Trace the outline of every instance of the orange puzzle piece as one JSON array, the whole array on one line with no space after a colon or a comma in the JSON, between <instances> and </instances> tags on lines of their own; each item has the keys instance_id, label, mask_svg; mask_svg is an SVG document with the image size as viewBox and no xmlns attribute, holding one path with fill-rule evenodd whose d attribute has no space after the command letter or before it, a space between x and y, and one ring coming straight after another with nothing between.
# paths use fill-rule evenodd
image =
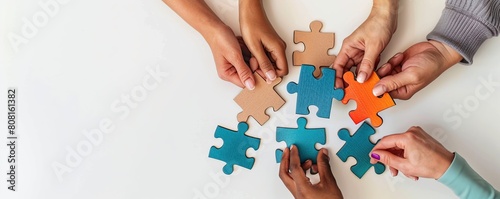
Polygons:
<instances>
[{"instance_id":1,"label":"orange puzzle piece","mask_svg":"<svg viewBox=\"0 0 500 199\"><path fill-rule=\"evenodd\" d=\"M345 96L342 101L342 103L347 104L350 99L355 100L357 105L357 109L349 112L350 117L354 122L356 124L368 118L370 118L372 126L377 127L381 126L383 121L377 113L381 111L395 105L395 103L391 97L388 93L383 94L382 97L377 97L372 94L372 91L375 85L379 80L379 78L375 72L371 75L369 79L362 84L361 84L356 81L352 72L348 71L343 76L344 81L349 85L345 89Z\"/></svg>"},{"instance_id":2,"label":"orange puzzle piece","mask_svg":"<svg viewBox=\"0 0 500 199\"><path fill-rule=\"evenodd\" d=\"M312 21L310 24L310 28L311 32L301 31L294 30L294 43L304 43L304 52L294 51L292 55L293 57L293 66L300 66L303 64L313 65L315 67L314 76L319 77L321 76L321 72L320 67L329 67L334 61L336 57L335 55L329 55L328 50L334 47L335 43L335 33L324 33L320 31L323 25L320 21Z\"/></svg>"},{"instance_id":3,"label":"orange puzzle piece","mask_svg":"<svg viewBox=\"0 0 500 199\"><path fill-rule=\"evenodd\" d=\"M255 73L254 75L255 79L255 86L254 90L250 90L245 87L233 100L244 110L237 115L238 122L244 122L248 120L249 116L251 116L261 125L265 124L270 118L266 113L266 109L273 106L274 112L278 110L285 104L284 100L273 88L283 80L279 77L270 84L267 83L259 74Z\"/></svg>"}]
</instances>

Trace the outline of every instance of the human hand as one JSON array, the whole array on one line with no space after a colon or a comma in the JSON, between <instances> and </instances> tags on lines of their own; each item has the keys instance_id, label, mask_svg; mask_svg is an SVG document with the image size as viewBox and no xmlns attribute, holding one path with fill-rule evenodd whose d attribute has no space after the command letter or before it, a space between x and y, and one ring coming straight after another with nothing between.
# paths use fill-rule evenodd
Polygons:
<instances>
[{"instance_id":1,"label":"human hand","mask_svg":"<svg viewBox=\"0 0 500 199\"><path fill-rule=\"evenodd\" d=\"M357 81L361 83L365 82L370 76L378 63L380 54L388 44L393 34L397 28L397 20L398 0L387 0L383 1L374 1L372 10L369 16L351 35L344 39L342 46L332 67L336 70L336 87L344 87L342 78L344 73L350 70L350 67L357 66Z\"/></svg>"},{"instance_id":2,"label":"human hand","mask_svg":"<svg viewBox=\"0 0 500 199\"><path fill-rule=\"evenodd\" d=\"M279 176L287 188L292 194L297 199L312 198L316 199L327 198L343 198L342 194L331 171L329 163L328 151L324 148L319 151L317 158L317 164L320 181L316 184L312 184L309 179L305 174L307 167L303 167L302 168L297 146L292 145L289 150L287 147L284 151L281 162Z\"/></svg>"},{"instance_id":3,"label":"human hand","mask_svg":"<svg viewBox=\"0 0 500 199\"><path fill-rule=\"evenodd\" d=\"M269 82L275 80L277 76L281 77L288 74L288 66L285 54L286 44L279 36L273 28L267 17L260 1L252 0L240 0L240 12L239 17L241 33L246 45L249 49L253 56L257 59L259 68L256 71Z\"/></svg>"},{"instance_id":4,"label":"human hand","mask_svg":"<svg viewBox=\"0 0 500 199\"><path fill-rule=\"evenodd\" d=\"M379 69L378 68L377 74L382 78L375 86L372 93L376 96L381 96L383 93L390 92L391 97L405 100L409 99L417 92L429 84L450 67L459 62L463 58L460 54L450 47L437 41L430 40L430 41L418 43L412 46L402 53L398 53Z\"/></svg>"},{"instance_id":5,"label":"human hand","mask_svg":"<svg viewBox=\"0 0 500 199\"><path fill-rule=\"evenodd\" d=\"M212 33L205 37L212 51L218 75L222 79L233 83L238 86L247 88L253 90L255 86L255 81L252 70L245 62L243 52L245 52L245 47L237 38L229 27L224 25L218 28Z\"/></svg>"},{"instance_id":6,"label":"human hand","mask_svg":"<svg viewBox=\"0 0 500 199\"><path fill-rule=\"evenodd\" d=\"M377 143L371 152L371 163L381 162L390 168L392 175L396 176L400 170L404 175L417 181L419 177L439 179L449 167L455 155L449 151L441 144L419 127L411 127L407 132L403 133L386 136Z\"/></svg>"}]
</instances>

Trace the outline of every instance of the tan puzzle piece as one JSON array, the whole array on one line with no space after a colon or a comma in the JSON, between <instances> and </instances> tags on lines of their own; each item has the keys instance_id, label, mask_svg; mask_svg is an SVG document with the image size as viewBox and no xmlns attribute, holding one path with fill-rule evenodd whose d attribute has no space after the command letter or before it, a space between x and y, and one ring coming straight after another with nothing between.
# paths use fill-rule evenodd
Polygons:
<instances>
[{"instance_id":1,"label":"tan puzzle piece","mask_svg":"<svg viewBox=\"0 0 500 199\"><path fill-rule=\"evenodd\" d=\"M310 24L310 28L311 32L301 31L294 30L294 43L304 43L304 51L294 51L292 55L293 57L293 66L300 66L304 64L314 65L316 69L315 68L314 75L316 77L321 77L321 72L320 67L329 67L334 61L336 57L335 55L329 55L328 50L334 47L335 43L335 33L324 33L320 31L323 25L320 21L312 21Z\"/></svg>"},{"instance_id":2,"label":"tan puzzle piece","mask_svg":"<svg viewBox=\"0 0 500 199\"><path fill-rule=\"evenodd\" d=\"M251 115L260 125L264 125L270 118L266 113L267 108L272 107L276 111L280 109L285 103L284 99L274 90L274 87L281 82L282 79L279 77L270 84L266 83L266 82L259 74L255 73L254 75L256 81L254 90L250 90L245 87L233 100L244 110L237 115L238 122L246 122Z\"/></svg>"}]
</instances>

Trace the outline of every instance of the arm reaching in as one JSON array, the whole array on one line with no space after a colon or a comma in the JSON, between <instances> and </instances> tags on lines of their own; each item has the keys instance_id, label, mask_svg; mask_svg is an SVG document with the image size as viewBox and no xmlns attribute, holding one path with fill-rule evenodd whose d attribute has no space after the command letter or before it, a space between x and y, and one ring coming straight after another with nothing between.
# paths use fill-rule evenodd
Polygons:
<instances>
[{"instance_id":1,"label":"arm reaching in","mask_svg":"<svg viewBox=\"0 0 500 199\"><path fill-rule=\"evenodd\" d=\"M267 81L271 81L275 80L277 76L281 77L288 74L288 66L285 52L286 46L285 42L281 39L272 26L267 17L261 0L240 0L239 9L240 14L239 15L240 27L242 36L252 55L257 59L259 68L256 70L261 76L266 78Z\"/></svg>"},{"instance_id":2,"label":"arm reaching in","mask_svg":"<svg viewBox=\"0 0 500 199\"><path fill-rule=\"evenodd\" d=\"M419 127L411 127L407 132L399 134L390 135L381 139L373 149L371 153L371 163L382 162L390 168L391 173L395 176L400 172L412 179L417 180L421 177L435 179L452 189L456 195L463 199L483 198L488 199L495 199L500 198L500 193L494 189L491 185L475 172L458 153L452 153L423 130Z\"/></svg>"},{"instance_id":3,"label":"arm reaching in","mask_svg":"<svg viewBox=\"0 0 500 199\"><path fill-rule=\"evenodd\" d=\"M349 71L352 66L357 66L357 81L361 83L368 79L376 67L381 53L386 47L397 28L398 8L399 5L398 0L377 0L373 2L373 6L369 17L348 37L343 41L342 46L332 67L336 70L336 85L343 88L343 81L342 77L345 72Z\"/></svg>"},{"instance_id":4,"label":"arm reaching in","mask_svg":"<svg viewBox=\"0 0 500 199\"><path fill-rule=\"evenodd\" d=\"M328 198L339 199L343 198L342 194L331 171L329 163L328 151L325 149L321 149L317 157L317 165L320 178L320 182L316 184L312 184L303 171L307 169L301 166L301 165L297 147L293 145L290 149L286 148L283 154L280 166L279 176L287 188L292 194L297 199L312 198L317 199Z\"/></svg>"},{"instance_id":5,"label":"arm reaching in","mask_svg":"<svg viewBox=\"0 0 500 199\"><path fill-rule=\"evenodd\" d=\"M255 81L251 70L244 60L239 42L231 29L221 21L211 9L207 5L204 0L192 0L188 1L178 0L163 0L166 4L202 35L210 46L215 62L218 74L221 79L231 82L241 87L246 87L251 90L255 87Z\"/></svg>"}]
</instances>

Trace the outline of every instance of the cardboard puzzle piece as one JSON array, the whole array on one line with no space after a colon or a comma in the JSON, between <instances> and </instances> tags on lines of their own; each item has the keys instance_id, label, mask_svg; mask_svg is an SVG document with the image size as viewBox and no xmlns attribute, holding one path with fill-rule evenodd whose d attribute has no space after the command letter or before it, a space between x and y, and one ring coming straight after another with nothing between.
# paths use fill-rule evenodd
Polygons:
<instances>
[{"instance_id":1,"label":"cardboard puzzle piece","mask_svg":"<svg viewBox=\"0 0 500 199\"><path fill-rule=\"evenodd\" d=\"M391 97L387 92L380 97L374 96L372 92L375 85L380 79L374 71L368 80L361 84L356 81L352 72L349 71L344 74L343 79L349 85L344 89L345 93L345 96L342 101L342 103L347 104L350 99L355 100L357 105L357 109L349 112L349 115L356 125L357 124L365 119L370 118L371 124L375 127L381 126L383 122L381 117L377 113L395 105L395 103Z\"/></svg>"},{"instance_id":2,"label":"cardboard puzzle piece","mask_svg":"<svg viewBox=\"0 0 500 199\"><path fill-rule=\"evenodd\" d=\"M278 127L276 133L276 141L278 142L285 141L288 148L292 145L298 147L300 158L301 163L303 163L309 159L315 164L319 150L315 146L316 143L325 144L326 142L326 133L324 128L316 128L308 129L306 128L307 122L306 118L301 117L297 119L298 128L290 128ZM283 150L277 148L276 153L276 163L282 162L281 161Z\"/></svg>"},{"instance_id":3,"label":"cardboard puzzle piece","mask_svg":"<svg viewBox=\"0 0 500 199\"><path fill-rule=\"evenodd\" d=\"M310 24L310 32L294 30L294 43L304 43L304 51L294 51L292 55L293 57L293 66L299 66L305 64L313 65L315 67L314 76L319 77L321 76L321 72L320 67L328 67L335 61L336 55L328 55L328 50L334 47L335 43L335 33L324 33L320 31L323 25L320 21L312 21Z\"/></svg>"},{"instance_id":4,"label":"cardboard puzzle piece","mask_svg":"<svg viewBox=\"0 0 500 199\"><path fill-rule=\"evenodd\" d=\"M331 110L332 102L334 98L340 101L344 96L344 91L341 89L335 89L335 76L336 70L329 68L321 68L323 76L317 79L312 75L315 68L310 65L302 65L300 74L299 79L299 83L292 82L288 83L287 87L287 91L291 94L297 93L296 114L307 115L309 114L309 106L313 105L318 108L317 116L323 118L329 118Z\"/></svg>"},{"instance_id":5,"label":"cardboard puzzle piece","mask_svg":"<svg viewBox=\"0 0 500 199\"><path fill-rule=\"evenodd\" d=\"M385 165L381 164L382 163L371 164L369 154L375 145L370 141L369 137L375 133L375 129L367 123L365 121L356 132L351 136L348 130L344 128L344 129L339 130L338 135L340 139L345 141L345 143L342 147L337 153L337 155L343 162L347 161L348 157L352 157L355 158L357 163L351 167L351 171L360 179L373 165L377 174L382 174L385 170Z\"/></svg>"},{"instance_id":6,"label":"cardboard puzzle piece","mask_svg":"<svg viewBox=\"0 0 500 199\"><path fill-rule=\"evenodd\" d=\"M255 79L255 86L254 90L250 90L246 88L241 91L233 100L244 110L237 115L238 122L246 122L251 115L260 125L264 125L270 118L266 113L266 108L272 107L276 111L280 109L285 103L284 99L274 90L274 87L281 82L281 78L279 77L270 84L267 83L259 74L255 73L254 75Z\"/></svg>"},{"instance_id":7,"label":"cardboard puzzle piece","mask_svg":"<svg viewBox=\"0 0 500 199\"><path fill-rule=\"evenodd\" d=\"M245 133L248 129L248 124L244 122L240 122L238 125L238 131L234 131L220 126L217 127L214 137L223 139L223 145L219 148L212 146L209 152L209 157L220 160L227 163L223 168L223 172L228 175L232 173L234 169L234 165L238 165L245 168L250 169L254 166L255 158L246 156L246 151L250 148L257 150L260 144L260 139L245 135Z\"/></svg>"}]
</instances>

